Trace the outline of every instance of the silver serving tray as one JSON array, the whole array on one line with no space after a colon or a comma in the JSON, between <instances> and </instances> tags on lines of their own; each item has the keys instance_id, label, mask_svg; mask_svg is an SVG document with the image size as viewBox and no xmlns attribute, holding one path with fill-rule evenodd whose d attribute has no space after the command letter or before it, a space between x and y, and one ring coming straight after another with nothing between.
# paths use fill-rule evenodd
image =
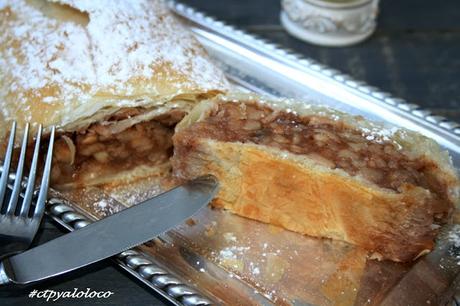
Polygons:
<instances>
[{"instance_id":1,"label":"silver serving tray","mask_svg":"<svg viewBox=\"0 0 460 306\"><path fill-rule=\"evenodd\" d=\"M228 78L242 90L247 90L270 96L282 96L302 99L312 103L326 104L353 114L361 115L367 118L415 130L434 139L445 148L449 150L456 166L460 166L460 125L435 115L403 100L392 96L366 84L320 64L311 59L304 58L218 21L182 4L173 1L168 3L173 11L188 23L196 37L225 72ZM134 249L123 253L114 259L121 267L175 305L200 305L219 304L223 302L205 294L202 289L195 286L181 275L174 267L166 265L144 250ZM59 194L52 192L47 212L52 218L69 230L78 229L92 222L95 218L67 201L63 201ZM445 242L427 257L436 262L441 258L451 262L449 268L442 273L449 274L449 282L453 284L458 278L459 266L452 263L456 255L451 252L452 246ZM257 304L272 304L269 298L252 290L247 293L253 295L250 300Z\"/></svg>"}]
</instances>

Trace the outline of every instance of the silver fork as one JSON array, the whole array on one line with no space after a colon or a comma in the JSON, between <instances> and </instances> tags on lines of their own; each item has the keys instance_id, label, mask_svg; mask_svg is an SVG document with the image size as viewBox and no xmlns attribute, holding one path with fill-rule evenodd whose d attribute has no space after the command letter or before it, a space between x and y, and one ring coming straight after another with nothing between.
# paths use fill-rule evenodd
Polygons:
<instances>
[{"instance_id":1,"label":"silver fork","mask_svg":"<svg viewBox=\"0 0 460 306\"><path fill-rule=\"evenodd\" d=\"M34 208L31 204L35 194L35 183L42 131L42 125L39 126L35 141L33 156L28 177L23 180L23 176L26 152L28 143L29 123L25 127L18 164L15 174L9 174L13 152L16 129L16 122L13 122L5 155L0 180L0 258L2 258L26 250L30 245L37 231L44 213L45 204L47 197L49 183L55 130L52 126L48 150L40 187Z\"/></svg>"}]
</instances>

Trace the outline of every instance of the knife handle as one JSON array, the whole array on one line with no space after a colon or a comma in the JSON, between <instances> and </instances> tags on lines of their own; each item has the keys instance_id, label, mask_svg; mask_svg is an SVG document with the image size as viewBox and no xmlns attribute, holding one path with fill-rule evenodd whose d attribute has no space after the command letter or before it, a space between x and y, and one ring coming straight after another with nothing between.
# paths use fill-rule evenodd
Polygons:
<instances>
[{"instance_id":1,"label":"knife handle","mask_svg":"<svg viewBox=\"0 0 460 306\"><path fill-rule=\"evenodd\" d=\"M13 283L7 274L5 269L4 264L3 262L0 262L0 286L4 286L5 285Z\"/></svg>"}]
</instances>

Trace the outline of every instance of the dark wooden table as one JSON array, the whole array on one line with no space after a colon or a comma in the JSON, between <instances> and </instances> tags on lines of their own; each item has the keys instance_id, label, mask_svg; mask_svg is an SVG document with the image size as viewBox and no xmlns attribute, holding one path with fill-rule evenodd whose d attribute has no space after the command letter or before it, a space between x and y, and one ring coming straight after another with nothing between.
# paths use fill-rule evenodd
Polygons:
<instances>
[{"instance_id":1,"label":"dark wooden table","mask_svg":"<svg viewBox=\"0 0 460 306\"><path fill-rule=\"evenodd\" d=\"M435 113L460 122L460 3L456 0L429 1L425 0L382 0L377 32L370 39L356 46L344 48L327 48L309 45L289 36L279 24L280 0L221 0L217 1L183 0L181 1L222 20L305 55L351 75L356 78L431 110ZM107 260L79 272L35 286L13 291L0 290L0 305L27 305L52 304L43 300L30 299L26 296L32 289L64 291L90 288L97 291L113 291L114 295L106 300L88 299L60 300L52 305L163 305L167 303ZM35 244L42 243L65 233L46 217Z\"/></svg>"}]
</instances>

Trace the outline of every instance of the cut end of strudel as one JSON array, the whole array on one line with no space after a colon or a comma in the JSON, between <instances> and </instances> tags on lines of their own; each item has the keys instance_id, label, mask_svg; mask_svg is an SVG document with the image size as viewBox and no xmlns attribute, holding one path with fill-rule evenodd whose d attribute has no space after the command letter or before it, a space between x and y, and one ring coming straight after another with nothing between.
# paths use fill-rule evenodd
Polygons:
<instances>
[{"instance_id":1,"label":"cut end of strudel","mask_svg":"<svg viewBox=\"0 0 460 306\"><path fill-rule=\"evenodd\" d=\"M343 240L369 250L374 258L398 261L410 261L432 249L438 228L449 221L452 211L459 201L459 181L447 152L443 152L435 142L417 133L402 129L386 129L381 125L326 108L288 100L267 101L257 97L240 96L231 98L219 97L201 103L177 125L173 141L174 145L173 168L176 175L182 178L189 179L205 174L214 174L221 182L221 189L213 204L245 217L281 226L287 229L307 235Z\"/></svg>"},{"instance_id":2,"label":"cut end of strudel","mask_svg":"<svg viewBox=\"0 0 460 306\"><path fill-rule=\"evenodd\" d=\"M89 1L67 0L54 1L38 0L8 0L0 2L0 140L4 140L12 121L17 121L19 127L24 127L26 122L31 122L35 130L39 123L46 128L56 124L59 132L56 142L52 179L55 186L91 185L143 177L165 169L172 151L171 139L174 126L200 100L211 97L228 89L228 83L191 34L168 10L162 0L115 1L106 6L106 1Z\"/></svg>"}]
</instances>

